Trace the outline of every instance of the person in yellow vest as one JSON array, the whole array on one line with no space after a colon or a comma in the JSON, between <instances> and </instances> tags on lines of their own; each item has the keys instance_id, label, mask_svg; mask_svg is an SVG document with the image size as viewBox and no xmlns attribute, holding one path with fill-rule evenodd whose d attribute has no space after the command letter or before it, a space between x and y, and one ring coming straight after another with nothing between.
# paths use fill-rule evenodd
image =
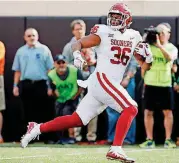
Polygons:
<instances>
[{"instance_id":1,"label":"person in yellow vest","mask_svg":"<svg viewBox=\"0 0 179 163\"><path fill-rule=\"evenodd\" d=\"M61 55L57 55L55 58L55 68L48 73L49 81L49 85L51 89L51 95L54 93L57 97L55 105L55 110L57 118L58 116L71 115L76 109L76 107L78 103L78 98L81 93L83 89L84 88L79 87L77 83L77 80L83 80L83 77L81 71L73 66L68 64L65 56ZM59 139L58 143L66 144L67 143L71 143L69 144L75 143L74 134L73 128L68 130L69 134L69 139L64 139L61 134L60 136L58 133L58 139Z\"/></svg>"},{"instance_id":2,"label":"person in yellow vest","mask_svg":"<svg viewBox=\"0 0 179 163\"><path fill-rule=\"evenodd\" d=\"M176 144L172 141L171 137L173 125L173 114L172 112L174 99L173 98L171 71L173 63L174 60L177 59L178 51L176 47L171 43L169 41L171 30L171 26L167 23L160 23L156 28L157 32L159 33L156 37L156 43L155 43L151 45L150 46L153 56L154 59L150 70L146 72L142 72L142 75L144 79L145 89L144 97L145 105L144 120L147 138L145 142L139 145L142 148L153 148L155 147L155 143L153 137L153 131L154 119L153 114L156 109L159 109L163 111L164 117L165 136L166 136L164 147L169 148L175 148Z\"/></svg>"},{"instance_id":3,"label":"person in yellow vest","mask_svg":"<svg viewBox=\"0 0 179 163\"><path fill-rule=\"evenodd\" d=\"M4 76L3 78L4 73L5 57L5 48L4 44L0 41L0 143L3 143L4 142L3 139L1 132L2 132L3 120L3 118L2 111L5 110L5 100L4 85Z\"/></svg>"}]
</instances>

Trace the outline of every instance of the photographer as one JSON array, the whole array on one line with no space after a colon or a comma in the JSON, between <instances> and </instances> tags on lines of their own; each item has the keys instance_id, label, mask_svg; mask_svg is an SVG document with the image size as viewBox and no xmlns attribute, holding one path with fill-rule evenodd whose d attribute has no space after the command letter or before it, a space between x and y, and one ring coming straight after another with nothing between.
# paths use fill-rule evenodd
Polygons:
<instances>
[{"instance_id":1,"label":"photographer","mask_svg":"<svg viewBox=\"0 0 179 163\"><path fill-rule=\"evenodd\" d=\"M142 71L142 75L144 79L145 86L144 101L145 103L144 120L147 137L145 142L139 145L142 148L151 148L155 147L155 143L153 139L153 129L154 121L153 114L156 109L162 110L164 117L164 124L166 136L164 147L169 148L174 148L176 147L175 143L171 140L171 136L173 124L173 115L172 111L173 107L173 94L172 89L171 72L173 61L177 58L178 52L177 48L171 43L169 41L171 30L171 26L167 23L160 23L156 28L152 28L146 29L146 37L145 41L149 43L153 56L154 60L151 67L150 71Z\"/></svg>"}]
</instances>

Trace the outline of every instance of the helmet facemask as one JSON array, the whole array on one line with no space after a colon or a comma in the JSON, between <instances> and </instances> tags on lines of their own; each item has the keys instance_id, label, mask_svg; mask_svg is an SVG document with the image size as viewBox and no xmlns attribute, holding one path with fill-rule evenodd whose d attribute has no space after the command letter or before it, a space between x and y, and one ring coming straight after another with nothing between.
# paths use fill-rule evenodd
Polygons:
<instances>
[{"instance_id":1,"label":"helmet facemask","mask_svg":"<svg viewBox=\"0 0 179 163\"><path fill-rule=\"evenodd\" d=\"M113 13L112 11L108 14L107 21L107 25L111 27L113 30L117 30L123 32L128 28L129 28L132 22L128 22L130 23L126 22L129 20L130 16L122 13L116 12L114 11Z\"/></svg>"},{"instance_id":2,"label":"helmet facemask","mask_svg":"<svg viewBox=\"0 0 179 163\"><path fill-rule=\"evenodd\" d=\"M125 25L125 20L124 17L126 16L121 13L114 13L110 12L108 15L107 21L107 25L111 27L111 28L115 30L119 30L124 29Z\"/></svg>"}]
</instances>

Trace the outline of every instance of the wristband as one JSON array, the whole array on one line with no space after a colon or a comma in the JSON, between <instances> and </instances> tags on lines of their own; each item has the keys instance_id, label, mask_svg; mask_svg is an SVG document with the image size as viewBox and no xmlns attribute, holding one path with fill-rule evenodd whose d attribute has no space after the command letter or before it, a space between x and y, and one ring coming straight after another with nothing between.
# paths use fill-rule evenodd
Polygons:
<instances>
[{"instance_id":1,"label":"wristband","mask_svg":"<svg viewBox=\"0 0 179 163\"><path fill-rule=\"evenodd\" d=\"M78 58L78 57L82 58L81 53L79 50L77 50L73 52L73 54L74 58Z\"/></svg>"},{"instance_id":2,"label":"wristband","mask_svg":"<svg viewBox=\"0 0 179 163\"><path fill-rule=\"evenodd\" d=\"M19 84L15 83L14 82L13 87L18 87L18 85Z\"/></svg>"}]
</instances>

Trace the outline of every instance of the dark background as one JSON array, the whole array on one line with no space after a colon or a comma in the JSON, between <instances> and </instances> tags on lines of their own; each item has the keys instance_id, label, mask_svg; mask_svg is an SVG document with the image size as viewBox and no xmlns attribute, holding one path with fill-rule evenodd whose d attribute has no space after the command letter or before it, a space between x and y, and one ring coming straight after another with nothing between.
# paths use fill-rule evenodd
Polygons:
<instances>
[{"instance_id":1,"label":"dark background","mask_svg":"<svg viewBox=\"0 0 179 163\"><path fill-rule=\"evenodd\" d=\"M44 43L51 49L53 56L57 54L62 52L63 48L67 42L69 42L72 36L70 26L71 21L75 19L83 19L87 26L87 35L94 24L106 23L106 17L0 17L0 40L5 44L6 50L5 78L6 105L6 109L3 113L4 115L4 119L3 134L5 141L18 141L22 135L22 125L23 115L21 103L19 98L13 97L12 93L13 77L13 73L11 69L16 50L24 44L23 35L24 32L27 27L32 27L37 29L39 33L40 37L40 42ZM178 46L179 42L179 18L175 17L133 17L133 21L132 28L136 29L143 33L143 29L152 25L156 25L162 22L167 22L172 26L172 31L171 42ZM136 76L136 99L139 105L139 113L137 117L137 142L142 142L145 138L145 133L143 119L143 114L141 94L141 87L137 85L140 81L140 69ZM160 112L156 112L155 117L155 137L157 143L163 143L165 134L163 127L163 117ZM106 136L107 122L107 118L105 112L99 117L98 126L98 139L104 139ZM104 118L106 121L106 125L104 125Z\"/></svg>"}]
</instances>

